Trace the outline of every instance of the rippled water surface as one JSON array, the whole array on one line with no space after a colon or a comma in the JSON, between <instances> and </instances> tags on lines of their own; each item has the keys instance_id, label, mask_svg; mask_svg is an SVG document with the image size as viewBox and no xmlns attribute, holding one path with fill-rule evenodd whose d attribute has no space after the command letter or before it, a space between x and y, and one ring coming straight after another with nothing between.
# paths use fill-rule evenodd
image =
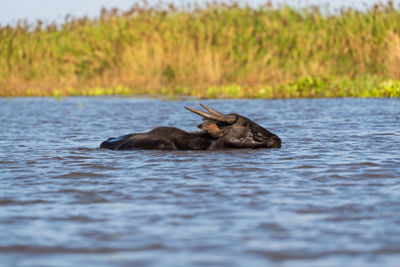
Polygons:
<instances>
[{"instance_id":1,"label":"rippled water surface","mask_svg":"<svg viewBox=\"0 0 400 267\"><path fill-rule=\"evenodd\" d=\"M23 99L0 99L0 262L5 266L260 266L266 265L335 266L374 265L399 266L400 258L400 101L395 99L236 100L201 101L222 112L236 112L248 117L283 138L282 149L206 151L111 151L97 148L101 141L113 136L146 131L161 125L175 126L188 131L196 130L202 118L185 110L183 106L198 107L199 101L169 101L123 98L69 98L59 101L49 98L27 98Z\"/></svg>"}]
</instances>

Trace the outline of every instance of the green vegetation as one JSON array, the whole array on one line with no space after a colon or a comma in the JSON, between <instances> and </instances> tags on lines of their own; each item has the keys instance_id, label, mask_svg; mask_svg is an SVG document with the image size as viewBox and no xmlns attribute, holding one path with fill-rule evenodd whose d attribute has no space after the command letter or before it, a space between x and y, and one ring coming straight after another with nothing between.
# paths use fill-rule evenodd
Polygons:
<instances>
[{"instance_id":1,"label":"green vegetation","mask_svg":"<svg viewBox=\"0 0 400 267\"><path fill-rule=\"evenodd\" d=\"M348 96L365 97L400 97L400 11L390 3L383 5L378 5L364 12L348 9L343 10L336 14L330 14L317 8L296 9L286 6L274 8L269 4L257 9L230 4L213 5L188 11L175 9L172 5L167 10L136 6L124 13L104 10L98 19L67 19L62 26L38 24L31 26L21 21L15 26L0 26L0 96L25 96L106 95L110 94L129 95L163 95L168 97L193 96L203 98L280 98L303 97L344 97Z\"/></svg>"}]
</instances>

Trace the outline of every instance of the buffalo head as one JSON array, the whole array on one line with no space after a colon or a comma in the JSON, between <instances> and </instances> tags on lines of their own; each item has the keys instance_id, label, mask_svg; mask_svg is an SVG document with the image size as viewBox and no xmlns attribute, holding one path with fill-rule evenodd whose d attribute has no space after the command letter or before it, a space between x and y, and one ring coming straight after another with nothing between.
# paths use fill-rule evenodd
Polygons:
<instances>
[{"instance_id":1,"label":"buffalo head","mask_svg":"<svg viewBox=\"0 0 400 267\"><path fill-rule=\"evenodd\" d=\"M207 112L185 107L190 111L195 113L203 117L204 122L197 127L206 132L212 137L216 139L214 146L216 148L279 148L281 147L281 139L277 136L249 119L238 114L233 113L226 115L216 111L204 105L200 104Z\"/></svg>"}]
</instances>

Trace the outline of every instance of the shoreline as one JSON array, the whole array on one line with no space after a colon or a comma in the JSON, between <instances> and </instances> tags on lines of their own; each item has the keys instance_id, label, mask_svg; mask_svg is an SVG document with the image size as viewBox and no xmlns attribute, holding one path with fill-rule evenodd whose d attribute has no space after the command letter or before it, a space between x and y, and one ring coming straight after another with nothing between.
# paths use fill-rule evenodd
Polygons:
<instances>
[{"instance_id":1,"label":"shoreline","mask_svg":"<svg viewBox=\"0 0 400 267\"><path fill-rule=\"evenodd\" d=\"M4 95L0 93L0 97L53 97L58 98L72 96L114 96L141 97L172 99L190 98L197 99L275 99L310 98L333 98L356 97L364 98L373 97L400 97L400 80L393 80L389 79L378 81L373 81L364 79L360 80L353 80L345 78L332 80L320 78L305 77L289 83L273 86L266 85L264 86L244 87L237 84L216 86L212 86L200 89L194 89L187 87L175 87L163 88L160 90L138 89L130 88L126 86L106 87L91 87L78 89L70 87L63 89L53 89L49 91L33 90L35 89L28 90L24 93Z\"/></svg>"}]
</instances>

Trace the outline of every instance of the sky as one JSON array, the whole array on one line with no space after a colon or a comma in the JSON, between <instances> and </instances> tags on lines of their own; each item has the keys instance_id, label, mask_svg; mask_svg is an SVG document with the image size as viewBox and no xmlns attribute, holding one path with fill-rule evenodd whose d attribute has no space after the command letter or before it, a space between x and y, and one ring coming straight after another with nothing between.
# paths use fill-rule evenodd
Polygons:
<instances>
[{"instance_id":1,"label":"sky","mask_svg":"<svg viewBox=\"0 0 400 267\"><path fill-rule=\"evenodd\" d=\"M9 24L14 26L17 21L26 19L29 23L33 23L39 19L47 23L55 22L60 23L64 21L65 16L69 14L75 17L81 17L85 16L94 17L98 16L102 7L110 8L115 7L121 10L127 10L136 3L142 3L142 0L56 0L0 0L0 24L5 25ZM386 2L388 1L365 0L337 0L333 1L325 0L272 0L273 3L286 3L292 6L323 5L329 5L331 9L335 9L345 6L361 9L378 2ZM171 0L167 1L157 0L147 0L149 5L160 6L165 6L169 3L173 3L177 6L186 6L192 3L205 3L211 1L197 0ZM258 0L246 1L240 0L239 3L248 3L253 6L265 3L267 0ZM395 6L400 5L400 0L394 0Z\"/></svg>"}]
</instances>

